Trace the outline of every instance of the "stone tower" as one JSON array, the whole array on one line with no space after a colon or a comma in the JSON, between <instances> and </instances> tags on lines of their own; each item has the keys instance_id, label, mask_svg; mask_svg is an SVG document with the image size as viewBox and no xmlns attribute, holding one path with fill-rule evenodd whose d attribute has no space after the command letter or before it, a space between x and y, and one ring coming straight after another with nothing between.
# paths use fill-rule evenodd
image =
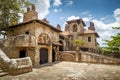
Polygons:
<instances>
[{"instance_id":1,"label":"stone tower","mask_svg":"<svg viewBox=\"0 0 120 80\"><path fill-rule=\"evenodd\" d=\"M30 8L29 6L27 9L27 12L25 13L24 14L23 22L26 22L34 19L38 19L38 13L36 11L35 5L33 3Z\"/></svg>"}]
</instances>

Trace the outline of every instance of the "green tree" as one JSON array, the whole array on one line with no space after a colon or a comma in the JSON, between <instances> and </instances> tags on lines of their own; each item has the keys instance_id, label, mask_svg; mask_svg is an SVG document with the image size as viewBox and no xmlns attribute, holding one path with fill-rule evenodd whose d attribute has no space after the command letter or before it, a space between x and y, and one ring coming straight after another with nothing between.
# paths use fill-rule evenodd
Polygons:
<instances>
[{"instance_id":1,"label":"green tree","mask_svg":"<svg viewBox=\"0 0 120 80\"><path fill-rule=\"evenodd\" d=\"M24 9L25 7L30 5L30 3L28 1L24 0L0 0L0 33L3 33L3 35L5 31L2 31L6 28L7 30L8 26L9 26L17 24L20 17L20 15L19 14L24 12Z\"/></svg>"},{"instance_id":2,"label":"green tree","mask_svg":"<svg viewBox=\"0 0 120 80\"><path fill-rule=\"evenodd\" d=\"M73 41L76 45L76 50L79 50L79 47L82 47L84 45L85 41L77 39L74 39Z\"/></svg>"},{"instance_id":3,"label":"green tree","mask_svg":"<svg viewBox=\"0 0 120 80\"><path fill-rule=\"evenodd\" d=\"M120 33L119 33L115 36L110 37L113 39L111 40L105 40L105 41L107 44L108 45L107 50L111 52L114 52L119 53L120 51Z\"/></svg>"},{"instance_id":4,"label":"green tree","mask_svg":"<svg viewBox=\"0 0 120 80\"><path fill-rule=\"evenodd\" d=\"M120 53L120 33L119 33L115 36L111 36L111 40L105 40L105 41L108 46L109 47L104 48L104 51L109 52L113 53L112 52L116 53ZM120 27L113 27L113 29L118 29L119 31Z\"/></svg>"}]
</instances>

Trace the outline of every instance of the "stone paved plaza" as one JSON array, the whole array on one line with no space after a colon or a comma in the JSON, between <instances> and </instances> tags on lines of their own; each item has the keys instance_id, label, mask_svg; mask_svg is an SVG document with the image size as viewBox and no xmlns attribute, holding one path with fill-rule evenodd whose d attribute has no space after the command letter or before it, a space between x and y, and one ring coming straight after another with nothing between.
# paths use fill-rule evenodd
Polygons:
<instances>
[{"instance_id":1,"label":"stone paved plaza","mask_svg":"<svg viewBox=\"0 0 120 80\"><path fill-rule=\"evenodd\" d=\"M34 67L32 72L27 73L15 76L5 75L7 76L0 77L0 80L120 80L120 66L116 65L110 65L98 64L82 63L66 62L54 62L56 63L49 64L45 64L41 66L38 66Z\"/></svg>"}]
</instances>

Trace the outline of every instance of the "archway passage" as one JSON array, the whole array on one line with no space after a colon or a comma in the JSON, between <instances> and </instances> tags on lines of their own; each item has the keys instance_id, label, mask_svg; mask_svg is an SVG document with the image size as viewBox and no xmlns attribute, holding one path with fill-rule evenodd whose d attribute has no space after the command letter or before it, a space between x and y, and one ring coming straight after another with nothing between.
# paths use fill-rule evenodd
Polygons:
<instances>
[{"instance_id":1,"label":"archway passage","mask_svg":"<svg viewBox=\"0 0 120 80\"><path fill-rule=\"evenodd\" d=\"M56 50L52 49L52 62L55 62L55 58L56 54L55 56L55 51Z\"/></svg>"},{"instance_id":2,"label":"archway passage","mask_svg":"<svg viewBox=\"0 0 120 80\"><path fill-rule=\"evenodd\" d=\"M27 57L26 56L26 50L21 50L19 53L19 58Z\"/></svg>"},{"instance_id":3,"label":"archway passage","mask_svg":"<svg viewBox=\"0 0 120 80\"><path fill-rule=\"evenodd\" d=\"M41 48L40 51L40 62L39 63L41 64L48 63L48 49L44 48Z\"/></svg>"}]
</instances>

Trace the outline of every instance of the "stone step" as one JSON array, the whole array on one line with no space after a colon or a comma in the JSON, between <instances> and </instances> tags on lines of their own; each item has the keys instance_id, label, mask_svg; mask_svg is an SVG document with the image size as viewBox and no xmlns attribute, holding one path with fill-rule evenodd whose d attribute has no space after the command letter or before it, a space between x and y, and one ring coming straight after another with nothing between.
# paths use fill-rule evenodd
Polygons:
<instances>
[{"instance_id":1,"label":"stone step","mask_svg":"<svg viewBox=\"0 0 120 80\"><path fill-rule=\"evenodd\" d=\"M8 75L8 72L2 72L1 74L0 72L0 77Z\"/></svg>"},{"instance_id":2,"label":"stone step","mask_svg":"<svg viewBox=\"0 0 120 80\"><path fill-rule=\"evenodd\" d=\"M0 73L4 72L4 71L0 69Z\"/></svg>"}]
</instances>

